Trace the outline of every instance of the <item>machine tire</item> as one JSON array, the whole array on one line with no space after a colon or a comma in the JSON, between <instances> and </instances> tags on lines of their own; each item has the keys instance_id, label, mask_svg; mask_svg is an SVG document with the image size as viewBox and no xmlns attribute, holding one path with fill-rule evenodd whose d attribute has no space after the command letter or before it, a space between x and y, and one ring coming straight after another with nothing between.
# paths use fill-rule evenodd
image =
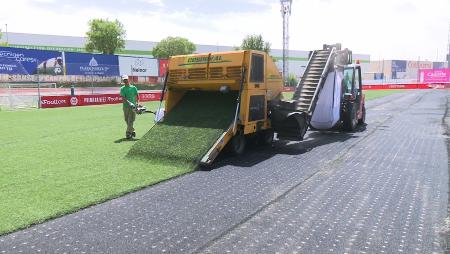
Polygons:
<instances>
[{"instance_id":1,"label":"machine tire","mask_svg":"<svg viewBox=\"0 0 450 254\"><path fill-rule=\"evenodd\" d=\"M357 115L357 111L353 104L349 104L348 107L348 112L345 112L343 119L343 126L345 131L349 131L351 132L355 131L356 128L358 123Z\"/></svg>"},{"instance_id":2,"label":"machine tire","mask_svg":"<svg viewBox=\"0 0 450 254\"><path fill-rule=\"evenodd\" d=\"M305 119L307 118L303 118L302 121L303 126L302 127L300 131L301 133L301 139L303 140L304 137L309 127L310 127L307 120Z\"/></svg>"},{"instance_id":3,"label":"machine tire","mask_svg":"<svg viewBox=\"0 0 450 254\"><path fill-rule=\"evenodd\" d=\"M362 110L362 118L358 120L358 124L362 125L365 124L366 116L366 112L365 105L363 105Z\"/></svg>"},{"instance_id":4,"label":"machine tire","mask_svg":"<svg viewBox=\"0 0 450 254\"><path fill-rule=\"evenodd\" d=\"M273 129L269 129L267 130L261 131L259 134L259 143L263 145L268 145L272 144L272 143L274 139L274 131Z\"/></svg>"},{"instance_id":5,"label":"machine tire","mask_svg":"<svg viewBox=\"0 0 450 254\"><path fill-rule=\"evenodd\" d=\"M239 132L231 139L230 144L230 150L232 154L237 155L241 155L244 153L246 144L246 140L244 135L240 132Z\"/></svg>"}]
</instances>

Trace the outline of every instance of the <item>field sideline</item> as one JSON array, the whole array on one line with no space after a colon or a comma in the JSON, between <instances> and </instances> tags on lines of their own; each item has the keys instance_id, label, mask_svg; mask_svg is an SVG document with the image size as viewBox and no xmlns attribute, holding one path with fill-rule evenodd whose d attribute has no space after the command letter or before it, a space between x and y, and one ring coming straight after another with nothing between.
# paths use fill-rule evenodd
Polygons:
<instances>
[{"instance_id":1,"label":"field sideline","mask_svg":"<svg viewBox=\"0 0 450 254\"><path fill-rule=\"evenodd\" d=\"M121 105L100 106L18 111L0 111L0 146L0 201L0 235L84 208L89 206L191 171L188 167L181 165L170 166L159 164L150 164L144 160L131 160L123 158L134 143L123 139L125 127L122 117ZM152 114L137 116L136 127L138 138L147 132L153 125ZM388 91L366 91L367 98L371 99L400 91L390 90ZM159 102L145 103L151 109L155 109Z\"/></svg>"}]
</instances>

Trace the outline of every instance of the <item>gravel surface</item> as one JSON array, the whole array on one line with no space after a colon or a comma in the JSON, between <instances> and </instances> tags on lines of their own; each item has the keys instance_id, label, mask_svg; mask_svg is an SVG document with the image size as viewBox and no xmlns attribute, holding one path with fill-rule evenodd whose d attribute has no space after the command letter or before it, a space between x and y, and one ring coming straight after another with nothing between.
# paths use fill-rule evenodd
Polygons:
<instances>
[{"instance_id":1,"label":"gravel surface","mask_svg":"<svg viewBox=\"0 0 450 254\"><path fill-rule=\"evenodd\" d=\"M87 209L11 234L0 237L0 253L34 252L55 253L227 253L443 253L445 248L447 207L449 182L446 126L447 90L412 91L367 102L367 125L355 133L321 132L310 132L302 142L276 142L273 147L254 148L239 158L223 157L212 171L198 171Z\"/></svg>"}]
</instances>

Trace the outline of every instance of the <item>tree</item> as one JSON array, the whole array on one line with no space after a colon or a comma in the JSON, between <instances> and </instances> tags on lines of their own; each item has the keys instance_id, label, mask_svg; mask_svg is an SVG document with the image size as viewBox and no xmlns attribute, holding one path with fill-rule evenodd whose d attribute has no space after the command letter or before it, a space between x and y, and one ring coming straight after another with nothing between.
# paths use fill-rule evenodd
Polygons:
<instances>
[{"instance_id":1,"label":"tree","mask_svg":"<svg viewBox=\"0 0 450 254\"><path fill-rule=\"evenodd\" d=\"M269 42L265 42L262 37L262 35L247 35L243 40L240 49L245 50L256 50L263 51L267 53L270 53L271 49L271 45Z\"/></svg>"},{"instance_id":2,"label":"tree","mask_svg":"<svg viewBox=\"0 0 450 254\"><path fill-rule=\"evenodd\" d=\"M294 73L290 73L288 79L288 85L289 87L293 87L297 86L298 82L298 80L295 74Z\"/></svg>"},{"instance_id":3,"label":"tree","mask_svg":"<svg viewBox=\"0 0 450 254\"><path fill-rule=\"evenodd\" d=\"M5 40L5 42L0 42L0 46L8 46L8 44ZM3 34L1 28L0 31L0 41L2 38Z\"/></svg>"},{"instance_id":4,"label":"tree","mask_svg":"<svg viewBox=\"0 0 450 254\"><path fill-rule=\"evenodd\" d=\"M153 57L158 58L169 58L170 56L191 54L195 52L196 51L196 47L194 43L190 42L188 39L180 37L170 37L170 36L162 40L152 49L152 53Z\"/></svg>"},{"instance_id":5,"label":"tree","mask_svg":"<svg viewBox=\"0 0 450 254\"><path fill-rule=\"evenodd\" d=\"M107 19L93 19L89 21L89 30L86 34L87 38L87 42L85 48L88 52L99 51L105 54L113 54L118 51L122 50L125 46L125 35L126 33L123 24L117 20L111 21Z\"/></svg>"}]
</instances>

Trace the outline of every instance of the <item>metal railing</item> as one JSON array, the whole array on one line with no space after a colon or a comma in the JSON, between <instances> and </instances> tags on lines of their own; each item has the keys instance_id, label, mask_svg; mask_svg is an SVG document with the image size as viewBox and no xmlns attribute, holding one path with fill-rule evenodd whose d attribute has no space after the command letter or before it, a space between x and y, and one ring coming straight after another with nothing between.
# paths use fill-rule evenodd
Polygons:
<instances>
[{"instance_id":1,"label":"metal railing","mask_svg":"<svg viewBox=\"0 0 450 254\"><path fill-rule=\"evenodd\" d=\"M312 111L314 107L313 106L316 99L320 90L321 90L321 86L322 82L326 76L325 76L328 70L328 69L330 62L331 57L333 57L336 50L336 49L337 48L333 47L328 58L325 66L318 82L318 86L317 86L312 99L311 102L311 103L308 109L308 113Z\"/></svg>"}]
</instances>

